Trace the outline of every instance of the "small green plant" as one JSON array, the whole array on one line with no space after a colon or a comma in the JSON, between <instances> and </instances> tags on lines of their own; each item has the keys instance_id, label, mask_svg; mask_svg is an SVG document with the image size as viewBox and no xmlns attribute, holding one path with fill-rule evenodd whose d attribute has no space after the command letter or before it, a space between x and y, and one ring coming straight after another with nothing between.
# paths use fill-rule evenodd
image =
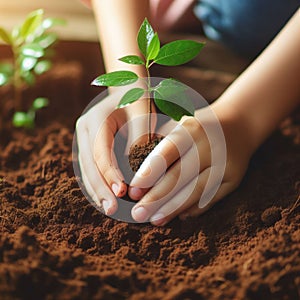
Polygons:
<instances>
[{"instance_id":1,"label":"small green plant","mask_svg":"<svg viewBox=\"0 0 300 300\"><path fill-rule=\"evenodd\" d=\"M38 98L33 101L31 106L27 112L19 111L23 108L22 101L22 88L25 86L30 86L34 85L36 76L40 75L49 70L52 64L49 58L51 54L51 46L57 41L57 34L48 31L54 26L59 25L64 25L66 21L55 18L44 18L44 12L41 8L32 12L26 17L24 22L19 26L14 27L12 31L10 32L0 26L0 39L5 43L9 45L13 56L12 63L0 63L0 86L12 84L14 92L14 108L13 125L17 127L34 127L35 115L36 110L48 105L48 100L44 98Z\"/></svg>"},{"instance_id":2,"label":"small green plant","mask_svg":"<svg viewBox=\"0 0 300 300\"><path fill-rule=\"evenodd\" d=\"M44 107L48 106L49 101L48 100L48 99L43 97L39 97L34 100L30 108L29 108L27 112L19 111L15 112L14 116L13 117L13 123L15 127L17 127L34 128L36 111Z\"/></svg>"},{"instance_id":3,"label":"small green plant","mask_svg":"<svg viewBox=\"0 0 300 300\"><path fill-rule=\"evenodd\" d=\"M146 81L145 88L137 87L131 89L125 93L118 104L117 108L121 108L135 102L141 98L144 94L148 95L148 112L151 114L152 100L160 111L177 121L178 121L185 115L193 116L195 110L192 101L186 95L186 86L175 79L165 79L155 86L152 87L149 68L155 64L166 66L177 66L188 62L197 56L205 44L190 40L177 40L166 44L161 47L158 35L153 29L146 18L140 28L137 37L137 42L142 56L134 55L129 55L118 59L121 61L129 64L140 65L144 65L146 71L147 77L141 79ZM102 86L124 86L136 82L139 78L137 74L131 71L117 71L105 74L96 78L91 85ZM149 116L149 141L151 141L151 136L150 132L151 124L151 119Z\"/></svg>"}]
</instances>

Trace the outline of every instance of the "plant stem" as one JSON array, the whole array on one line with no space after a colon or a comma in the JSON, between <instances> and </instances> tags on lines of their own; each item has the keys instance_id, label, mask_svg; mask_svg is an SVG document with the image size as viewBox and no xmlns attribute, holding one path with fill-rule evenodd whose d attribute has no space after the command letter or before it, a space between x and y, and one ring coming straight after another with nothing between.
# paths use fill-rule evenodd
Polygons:
<instances>
[{"instance_id":1,"label":"plant stem","mask_svg":"<svg viewBox=\"0 0 300 300\"><path fill-rule=\"evenodd\" d=\"M150 145L151 141L151 122L152 104L150 92L151 86L151 82L149 68L150 67L146 66L147 75L147 79L148 95L148 100L147 98L148 104L148 142Z\"/></svg>"},{"instance_id":2,"label":"plant stem","mask_svg":"<svg viewBox=\"0 0 300 300\"><path fill-rule=\"evenodd\" d=\"M22 109L21 105L22 101L21 100L22 96L21 93L21 89L22 81L20 75L20 69L18 57L18 50L16 46L14 46L12 47L14 59L14 70L13 83L15 106L15 111L21 110Z\"/></svg>"}]
</instances>

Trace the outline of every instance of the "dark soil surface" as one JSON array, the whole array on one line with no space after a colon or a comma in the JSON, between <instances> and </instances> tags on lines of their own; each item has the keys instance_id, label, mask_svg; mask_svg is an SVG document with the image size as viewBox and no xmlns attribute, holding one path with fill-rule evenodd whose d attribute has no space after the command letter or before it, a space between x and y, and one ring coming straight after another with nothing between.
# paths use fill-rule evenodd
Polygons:
<instances>
[{"instance_id":1,"label":"dark soil surface","mask_svg":"<svg viewBox=\"0 0 300 300\"><path fill-rule=\"evenodd\" d=\"M254 156L249 169L239 188L202 216L184 221L176 219L161 229L148 224L127 224L109 218L100 213L86 200L77 184L72 165L72 143L75 121L85 106L100 90L87 84L101 71L100 62L88 61L86 57L97 57L97 45L91 44L75 45L66 43L59 50L59 58L54 69L40 79L36 90L26 94L29 99L34 93L50 97L51 105L38 114L36 129L29 131L12 129L1 132L0 156L0 299L213 299L299 299L300 295L300 169L300 119L296 114L283 122L280 129L270 137ZM185 83L195 85L197 77L200 83L199 90L210 101L223 90L236 75L230 72L196 68L189 66L175 71L181 70L181 77L186 79ZM0 99L4 99L9 91L1 89ZM87 55L80 55L80 50L87 51ZM78 57L74 56L74 49L78 49Z\"/></svg>"},{"instance_id":2,"label":"dark soil surface","mask_svg":"<svg viewBox=\"0 0 300 300\"><path fill-rule=\"evenodd\" d=\"M129 152L129 157L128 157L130 168L131 166L132 171L136 172L139 168L145 159L156 146L162 139L163 138L154 137L156 138L153 138L149 141L145 143L138 145L136 145L132 146Z\"/></svg>"}]
</instances>

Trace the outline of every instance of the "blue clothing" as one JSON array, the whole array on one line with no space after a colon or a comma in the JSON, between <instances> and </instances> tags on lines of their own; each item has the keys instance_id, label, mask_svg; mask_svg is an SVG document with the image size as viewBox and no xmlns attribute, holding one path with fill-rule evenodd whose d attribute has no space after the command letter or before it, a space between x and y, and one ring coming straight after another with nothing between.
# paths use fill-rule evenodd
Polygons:
<instances>
[{"instance_id":1,"label":"blue clothing","mask_svg":"<svg viewBox=\"0 0 300 300\"><path fill-rule=\"evenodd\" d=\"M221 42L233 50L249 58L255 58L270 42L287 22L300 6L300 0L209 0L200 0L196 5L194 10L197 17L201 20L205 34L211 39Z\"/></svg>"}]
</instances>

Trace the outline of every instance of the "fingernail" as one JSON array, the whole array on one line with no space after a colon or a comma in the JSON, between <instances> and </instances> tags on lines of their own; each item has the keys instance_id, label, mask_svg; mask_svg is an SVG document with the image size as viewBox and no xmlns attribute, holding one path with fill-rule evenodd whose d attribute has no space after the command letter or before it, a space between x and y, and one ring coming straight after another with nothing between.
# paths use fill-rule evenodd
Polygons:
<instances>
[{"instance_id":1,"label":"fingernail","mask_svg":"<svg viewBox=\"0 0 300 300\"><path fill-rule=\"evenodd\" d=\"M113 183L111 189L112 187L112 190L116 197L117 195L118 197L119 191L119 186L115 183Z\"/></svg>"},{"instance_id":2,"label":"fingernail","mask_svg":"<svg viewBox=\"0 0 300 300\"><path fill-rule=\"evenodd\" d=\"M130 187L130 197L134 200L139 200L143 195L143 191L139 188L134 187Z\"/></svg>"},{"instance_id":3,"label":"fingernail","mask_svg":"<svg viewBox=\"0 0 300 300\"><path fill-rule=\"evenodd\" d=\"M147 220L148 214L147 210L142 206L138 206L140 207L134 208L133 213L133 217L136 221L141 222L145 222Z\"/></svg>"},{"instance_id":4,"label":"fingernail","mask_svg":"<svg viewBox=\"0 0 300 300\"><path fill-rule=\"evenodd\" d=\"M101 201L102 205L102 206L104 210L106 215L109 215L109 211L111 207L111 201L105 199Z\"/></svg>"},{"instance_id":5,"label":"fingernail","mask_svg":"<svg viewBox=\"0 0 300 300\"><path fill-rule=\"evenodd\" d=\"M150 222L155 225L160 226L160 225L164 225L166 221L165 219L165 215L162 213L158 213L154 214L150 219Z\"/></svg>"}]
</instances>

